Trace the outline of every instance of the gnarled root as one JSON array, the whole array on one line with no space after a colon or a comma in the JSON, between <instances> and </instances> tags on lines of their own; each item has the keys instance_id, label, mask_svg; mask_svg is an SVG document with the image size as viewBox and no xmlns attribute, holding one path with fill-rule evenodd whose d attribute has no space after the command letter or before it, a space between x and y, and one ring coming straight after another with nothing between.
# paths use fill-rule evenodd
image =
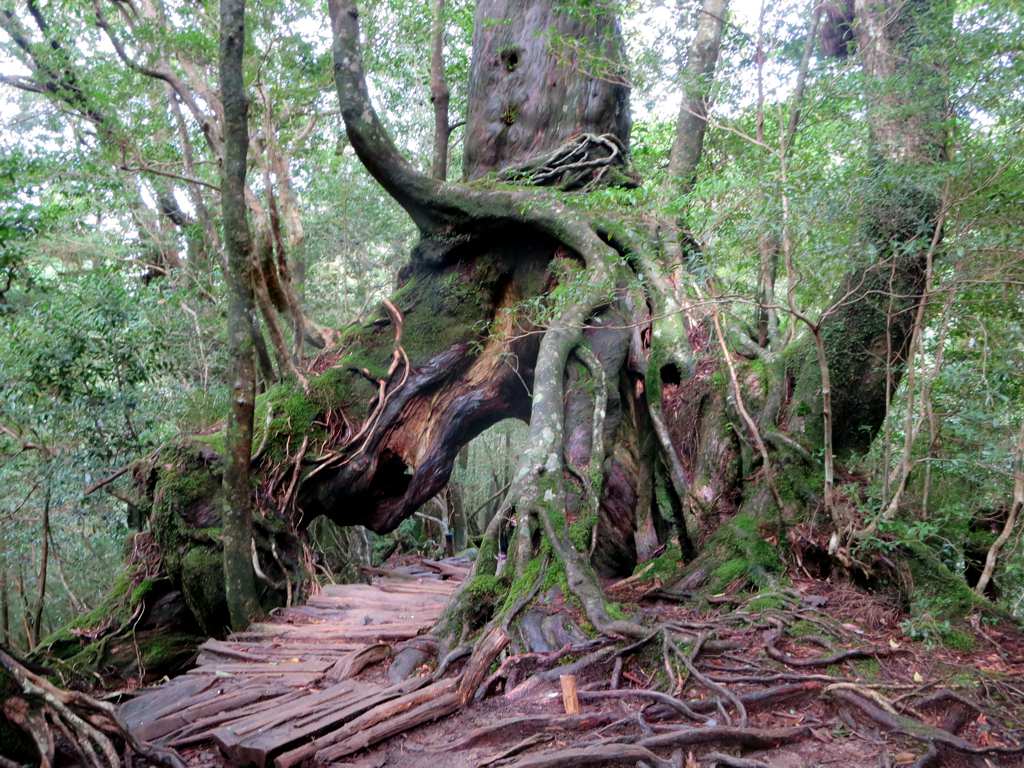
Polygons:
<instances>
[{"instance_id":1,"label":"gnarled root","mask_svg":"<svg viewBox=\"0 0 1024 768\"><path fill-rule=\"evenodd\" d=\"M93 768L119 768L122 764L114 740L124 741L129 751L155 764L172 768L185 768L185 762L172 750L153 746L134 737L120 720L113 705L93 698L81 692L61 690L44 678L28 669L5 651L0 648L0 663L21 689L22 695L9 697L4 703L4 712L8 719L26 730L39 750L40 764L45 767L53 764L58 748L70 750L79 764Z\"/></svg>"},{"instance_id":2,"label":"gnarled root","mask_svg":"<svg viewBox=\"0 0 1024 768\"><path fill-rule=\"evenodd\" d=\"M826 691L836 702L849 707L881 727L922 742L929 745L929 752L956 752L968 756L1024 755L1024 747L977 746L954 734L940 728L934 727L914 718L899 714L869 699L852 689L831 685Z\"/></svg>"},{"instance_id":3,"label":"gnarled root","mask_svg":"<svg viewBox=\"0 0 1024 768\"><path fill-rule=\"evenodd\" d=\"M775 747L811 736L811 728L807 726L771 729L741 728L725 726L698 728L683 727L643 738L633 743L614 742L585 747L570 748L541 754L525 758L513 764L517 768L573 768L577 766L594 766L641 760L653 765L667 768L673 764L670 760L661 757L654 751L699 745L712 744L757 749Z\"/></svg>"}]
</instances>

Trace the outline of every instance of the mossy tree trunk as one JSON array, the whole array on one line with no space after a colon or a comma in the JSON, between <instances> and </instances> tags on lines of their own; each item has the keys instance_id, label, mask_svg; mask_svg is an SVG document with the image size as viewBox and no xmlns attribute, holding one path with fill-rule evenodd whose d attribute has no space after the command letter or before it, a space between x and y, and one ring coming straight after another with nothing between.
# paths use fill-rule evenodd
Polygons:
<instances>
[{"instance_id":1,"label":"mossy tree trunk","mask_svg":"<svg viewBox=\"0 0 1024 768\"><path fill-rule=\"evenodd\" d=\"M229 315L229 348L232 364L230 371L231 408L226 429L223 522L224 578L227 603L232 627L242 630L256 614L258 607L254 574L249 554L252 537L252 501L250 475L256 374L253 335L256 320L251 269L252 245L245 198L248 146L248 105L243 72L243 59L245 44L245 0L220 0L220 94L224 109L224 159L221 180L224 234L231 296Z\"/></svg>"}]
</instances>

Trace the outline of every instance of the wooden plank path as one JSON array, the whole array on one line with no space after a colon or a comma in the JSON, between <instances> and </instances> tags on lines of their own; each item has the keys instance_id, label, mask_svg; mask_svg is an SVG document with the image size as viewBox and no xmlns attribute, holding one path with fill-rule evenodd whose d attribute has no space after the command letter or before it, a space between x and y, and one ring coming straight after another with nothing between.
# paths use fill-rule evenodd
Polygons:
<instances>
[{"instance_id":1,"label":"wooden plank path","mask_svg":"<svg viewBox=\"0 0 1024 768\"><path fill-rule=\"evenodd\" d=\"M382 674L371 675L375 681L359 680L360 672L392 656L392 647L431 629L469 569L468 561L422 561L375 577L370 584L329 585L301 606L285 609L270 619L222 640L208 640L200 649L195 668L159 686L142 692L119 708L127 727L141 739L176 748L216 745L228 765L288 768L306 763L326 764L363 747L367 730L386 730L385 721L440 695L450 695L454 681L442 680L431 684L427 676L414 677L399 684L389 684Z\"/></svg>"}]
</instances>

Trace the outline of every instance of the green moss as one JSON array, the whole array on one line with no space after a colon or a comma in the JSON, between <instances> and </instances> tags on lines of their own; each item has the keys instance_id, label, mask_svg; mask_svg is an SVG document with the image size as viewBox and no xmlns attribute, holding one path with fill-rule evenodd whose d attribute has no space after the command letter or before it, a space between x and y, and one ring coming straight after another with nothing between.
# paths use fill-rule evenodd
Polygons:
<instances>
[{"instance_id":1,"label":"green moss","mask_svg":"<svg viewBox=\"0 0 1024 768\"><path fill-rule=\"evenodd\" d=\"M787 462L784 467L776 476L776 486L783 501L789 504L798 511L813 505L822 492L822 475L817 467L811 468L801 462Z\"/></svg>"},{"instance_id":2,"label":"green moss","mask_svg":"<svg viewBox=\"0 0 1024 768\"><path fill-rule=\"evenodd\" d=\"M721 591L738 579L742 579L748 584L758 587L769 586L783 569L783 563L775 547L762 537L757 519L751 515L740 514L723 524L709 540L703 560L710 559L712 563L718 563L712 571L706 588L713 593Z\"/></svg>"},{"instance_id":3,"label":"green moss","mask_svg":"<svg viewBox=\"0 0 1024 768\"><path fill-rule=\"evenodd\" d=\"M785 608L786 602L783 597L777 594L769 594L758 595L746 603L746 610L753 612L765 612Z\"/></svg>"},{"instance_id":4,"label":"green moss","mask_svg":"<svg viewBox=\"0 0 1024 768\"><path fill-rule=\"evenodd\" d=\"M911 616L919 618L932 618L951 621L960 621L976 610L986 615L997 615L998 611L991 603L975 593L960 576L951 571L927 544L918 541L908 540L900 543L912 555L905 560L913 579L913 589L910 598Z\"/></svg>"},{"instance_id":5,"label":"green moss","mask_svg":"<svg viewBox=\"0 0 1024 768\"><path fill-rule=\"evenodd\" d=\"M120 670L124 674L137 674L127 670L134 669L137 659L136 645L144 658L151 637L136 637L131 630L130 622L141 602L151 595L158 584L157 580L143 579L133 587L134 575L126 571L118 575L113 585L96 608L76 618L68 624L47 636L33 652L33 656L75 678L90 678L108 668ZM182 641L177 652L180 657L189 657L200 640L190 636L186 644ZM97 640L85 640L82 631L99 628L107 629ZM163 669L155 660L145 665L146 669Z\"/></svg>"},{"instance_id":6,"label":"green moss","mask_svg":"<svg viewBox=\"0 0 1024 768\"><path fill-rule=\"evenodd\" d=\"M788 625L786 631L789 636L796 638L811 636L835 637L831 633L821 630L818 626L811 622L803 619L801 619Z\"/></svg>"},{"instance_id":7,"label":"green moss","mask_svg":"<svg viewBox=\"0 0 1024 768\"><path fill-rule=\"evenodd\" d=\"M952 628L942 633L941 638L943 643L947 648L964 651L970 651L974 649L976 643L974 637L967 632L959 629Z\"/></svg>"},{"instance_id":8,"label":"green moss","mask_svg":"<svg viewBox=\"0 0 1024 768\"><path fill-rule=\"evenodd\" d=\"M201 528L196 530L195 533L198 536L205 536L212 542L220 544L224 528L220 526L210 526L212 527Z\"/></svg>"},{"instance_id":9,"label":"green moss","mask_svg":"<svg viewBox=\"0 0 1024 768\"><path fill-rule=\"evenodd\" d=\"M226 450L226 432L223 430L207 434L192 435L188 439L192 442L207 446L216 453L223 456Z\"/></svg>"},{"instance_id":10,"label":"green moss","mask_svg":"<svg viewBox=\"0 0 1024 768\"><path fill-rule=\"evenodd\" d=\"M604 608L609 618L622 621L627 620L628 616L620 603L614 602L606 602Z\"/></svg>"},{"instance_id":11,"label":"green moss","mask_svg":"<svg viewBox=\"0 0 1024 768\"><path fill-rule=\"evenodd\" d=\"M510 585L505 579L492 575L477 575L468 583L460 599L463 619L470 628L477 629L485 624L493 614L497 604Z\"/></svg>"},{"instance_id":12,"label":"green moss","mask_svg":"<svg viewBox=\"0 0 1024 768\"><path fill-rule=\"evenodd\" d=\"M444 272L423 271L418 274L399 307L405 313L402 338L403 346L413 365L422 364L438 353L456 344L479 337L481 330L479 323L489 316L492 302L491 298L499 275L485 259L474 265L470 273L464 274L453 267Z\"/></svg>"},{"instance_id":13,"label":"green moss","mask_svg":"<svg viewBox=\"0 0 1024 768\"><path fill-rule=\"evenodd\" d=\"M197 644L203 640L189 634L169 633L152 636L140 643L140 652L143 668L148 673L158 670L166 671L171 670L187 661L194 655Z\"/></svg>"},{"instance_id":14,"label":"green moss","mask_svg":"<svg viewBox=\"0 0 1024 768\"><path fill-rule=\"evenodd\" d=\"M220 636L228 623L228 618L224 584L223 557L218 550L198 546L190 548L182 559L180 580L185 601L206 635Z\"/></svg>"},{"instance_id":15,"label":"green moss","mask_svg":"<svg viewBox=\"0 0 1024 768\"><path fill-rule=\"evenodd\" d=\"M295 381L281 381L256 398L254 420L254 450L261 446L272 460L279 461L289 458L288 452L296 450L306 436L311 437L323 432L313 423L324 407L315 398L308 395Z\"/></svg>"},{"instance_id":16,"label":"green moss","mask_svg":"<svg viewBox=\"0 0 1024 768\"><path fill-rule=\"evenodd\" d=\"M680 572L683 558L678 544L672 542L663 553L653 560L637 566L633 573L643 573L641 581L649 581L659 579L663 582L669 582Z\"/></svg>"},{"instance_id":17,"label":"green moss","mask_svg":"<svg viewBox=\"0 0 1024 768\"><path fill-rule=\"evenodd\" d=\"M476 559L477 565L477 569L484 572L493 570L497 560L498 550L498 543L496 539L484 537L480 544Z\"/></svg>"},{"instance_id":18,"label":"green moss","mask_svg":"<svg viewBox=\"0 0 1024 768\"><path fill-rule=\"evenodd\" d=\"M880 678L881 674L881 666L877 659L871 658L866 659L860 659L853 662L854 669L857 677L866 680L876 680Z\"/></svg>"},{"instance_id":19,"label":"green moss","mask_svg":"<svg viewBox=\"0 0 1024 768\"><path fill-rule=\"evenodd\" d=\"M723 563L717 567L713 573L713 577L718 583L727 584L745 575L748 569L748 563L746 559L742 558L734 558Z\"/></svg>"},{"instance_id":20,"label":"green moss","mask_svg":"<svg viewBox=\"0 0 1024 768\"><path fill-rule=\"evenodd\" d=\"M198 512L204 511L203 517L219 517L219 506L222 492L219 474L215 473L212 467L195 455L180 449L161 459L162 469L154 491L151 519L152 530L161 550L165 571L173 581L177 581L181 568L181 559L198 540L208 545L208 537L189 527L187 521L196 517Z\"/></svg>"},{"instance_id":21,"label":"green moss","mask_svg":"<svg viewBox=\"0 0 1024 768\"><path fill-rule=\"evenodd\" d=\"M950 686L956 688L964 688L973 689L977 687L979 675L978 671L959 668L956 670L951 670Z\"/></svg>"},{"instance_id":22,"label":"green moss","mask_svg":"<svg viewBox=\"0 0 1024 768\"><path fill-rule=\"evenodd\" d=\"M140 601L151 591L156 581L149 579L145 579L139 583L132 592L130 600L132 606L137 606Z\"/></svg>"},{"instance_id":23,"label":"green moss","mask_svg":"<svg viewBox=\"0 0 1024 768\"><path fill-rule=\"evenodd\" d=\"M100 604L90 611L78 616L66 625L60 628L41 640L37 650L53 651L60 657L64 657L64 649L59 647L69 643L74 649L81 646L80 640L74 635L74 630L94 628L113 615L130 616L126 611L134 609L134 601L129 605L126 599L130 588L131 578L127 572L121 572L116 578L111 588L104 597Z\"/></svg>"},{"instance_id":24,"label":"green moss","mask_svg":"<svg viewBox=\"0 0 1024 768\"><path fill-rule=\"evenodd\" d=\"M541 571L545 560L539 555L529 561L520 576L514 580L508 589L500 613L506 613L518 605L519 601L525 598L534 587L539 579L544 577Z\"/></svg>"},{"instance_id":25,"label":"green moss","mask_svg":"<svg viewBox=\"0 0 1024 768\"><path fill-rule=\"evenodd\" d=\"M569 525L569 539L575 549L579 552L585 553L589 551L590 547L593 528L597 523L597 516L593 513L587 513Z\"/></svg>"}]
</instances>

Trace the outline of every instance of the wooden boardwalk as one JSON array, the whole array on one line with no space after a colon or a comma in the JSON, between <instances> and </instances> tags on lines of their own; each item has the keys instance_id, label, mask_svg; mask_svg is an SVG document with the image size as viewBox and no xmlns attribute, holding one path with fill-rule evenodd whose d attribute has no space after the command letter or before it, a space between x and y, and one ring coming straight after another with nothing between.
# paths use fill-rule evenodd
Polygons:
<instances>
[{"instance_id":1,"label":"wooden boardwalk","mask_svg":"<svg viewBox=\"0 0 1024 768\"><path fill-rule=\"evenodd\" d=\"M119 711L128 728L142 739L177 748L216 746L230 765L288 768L305 763L328 764L389 736L388 720L438 696L451 695L454 680L432 682L426 674L392 685L380 669L368 669L390 657L397 646L427 631L437 621L468 569L468 563L452 561L424 562L374 577L372 584L329 585L302 606L285 609L268 622L257 624L223 641L209 640L202 646L194 669L160 686L143 692L123 705Z\"/></svg>"}]
</instances>

